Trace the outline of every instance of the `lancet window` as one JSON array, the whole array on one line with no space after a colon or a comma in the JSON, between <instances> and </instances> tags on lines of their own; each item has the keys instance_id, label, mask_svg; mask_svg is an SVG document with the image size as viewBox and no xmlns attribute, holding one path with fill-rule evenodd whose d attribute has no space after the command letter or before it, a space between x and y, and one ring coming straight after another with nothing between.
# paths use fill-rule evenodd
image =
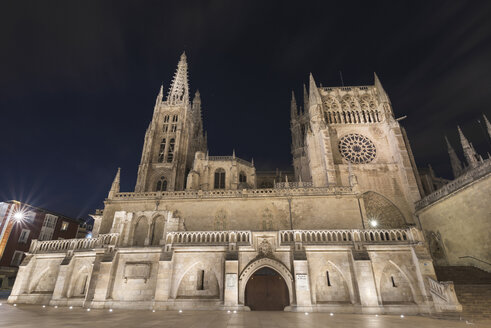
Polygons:
<instances>
[{"instance_id":1,"label":"lancet window","mask_svg":"<svg viewBox=\"0 0 491 328\"><path fill-rule=\"evenodd\" d=\"M223 168L219 168L215 171L214 180L214 188L217 189L225 189L225 171Z\"/></svg>"}]
</instances>

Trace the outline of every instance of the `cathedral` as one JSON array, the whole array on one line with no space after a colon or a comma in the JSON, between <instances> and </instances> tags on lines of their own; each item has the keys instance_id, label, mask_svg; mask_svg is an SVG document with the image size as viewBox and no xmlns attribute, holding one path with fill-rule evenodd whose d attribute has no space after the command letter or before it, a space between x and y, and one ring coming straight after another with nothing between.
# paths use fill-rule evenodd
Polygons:
<instances>
[{"instance_id":1,"label":"cathedral","mask_svg":"<svg viewBox=\"0 0 491 328\"><path fill-rule=\"evenodd\" d=\"M186 54L182 54L167 95L162 85L157 96L152 119L146 131L135 189L131 192L120 191L120 170L116 175L102 209L96 212L93 238L43 241L34 241L19 269L9 302L94 308L112 308L174 310L198 309L207 310L244 311L254 310L317 311L353 313L430 313L461 310L451 282L438 282L424 235L417 222L415 203L421 199L422 188L407 136L394 114L391 102L376 74L373 85L330 87L318 86L312 75L303 90L302 105L292 93L290 121L293 174L274 181L266 187L259 183L261 172L257 172L253 162L235 156L209 155L202 117L202 105L199 92L190 95Z\"/></svg>"}]
</instances>

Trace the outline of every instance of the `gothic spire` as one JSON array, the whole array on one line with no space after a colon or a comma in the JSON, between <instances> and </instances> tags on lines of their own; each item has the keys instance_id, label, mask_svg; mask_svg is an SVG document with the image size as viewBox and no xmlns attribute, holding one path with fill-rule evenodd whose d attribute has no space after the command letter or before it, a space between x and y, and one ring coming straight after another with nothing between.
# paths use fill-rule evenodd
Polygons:
<instances>
[{"instance_id":1,"label":"gothic spire","mask_svg":"<svg viewBox=\"0 0 491 328\"><path fill-rule=\"evenodd\" d=\"M297 105L293 89L292 91L291 108L291 120L292 120L297 117L298 111Z\"/></svg>"},{"instance_id":2,"label":"gothic spire","mask_svg":"<svg viewBox=\"0 0 491 328\"><path fill-rule=\"evenodd\" d=\"M321 104L321 97L312 73L310 73L309 82L309 95L308 99L309 105L309 113L310 111L310 106L314 104Z\"/></svg>"},{"instance_id":3,"label":"gothic spire","mask_svg":"<svg viewBox=\"0 0 491 328\"><path fill-rule=\"evenodd\" d=\"M462 147L463 148L464 156L468 164L468 165L472 167L477 165L477 157L475 152L473 148L464 135L462 131L458 125L458 130Z\"/></svg>"},{"instance_id":4,"label":"gothic spire","mask_svg":"<svg viewBox=\"0 0 491 328\"><path fill-rule=\"evenodd\" d=\"M305 83L303 85L303 97L304 105L304 109L308 109L309 107L309 97Z\"/></svg>"},{"instance_id":5,"label":"gothic spire","mask_svg":"<svg viewBox=\"0 0 491 328\"><path fill-rule=\"evenodd\" d=\"M115 194L120 192L120 168L118 168L116 175L114 179L110 190L108 196L108 198L112 198L116 195Z\"/></svg>"},{"instance_id":6,"label":"gothic spire","mask_svg":"<svg viewBox=\"0 0 491 328\"><path fill-rule=\"evenodd\" d=\"M374 71L374 84L379 94L379 98L381 102L385 102L390 103L390 100L379 79L377 74Z\"/></svg>"},{"instance_id":7,"label":"gothic spire","mask_svg":"<svg viewBox=\"0 0 491 328\"><path fill-rule=\"evenodd\" d=\"M460 161L455 151L451 145L447 137L448 136L444 136L446 142L448 153L450 158L450 162L454 178L457 178L461 174L463 169Z\"/></svg>"},{"instance_id":8,"label":"gothic spire","mask_svg":"<svg viewBox=\"0 0 491 328\"><path fill-rule=\"evenodd\" d=\"M187 68L187 60L185 52L181 56L177 68L177 69L172 82L167 99L167 102L171 105L184 104L188 101L189 97L188 75Z\"/></svg>"},{"instance_id":9,"label":"gothic spire","mask_svg":"<svg viewBox=\"0 0 491 328\"><path fill-rule=\"evenodd\" d=\"M156 106L161 102L163 101L163 85L162 83L158 94L156 100Z\"/></svg>"},{"instance_id":10,"label":"gothic spire","mask_svg":"<svg viewBox=\"0 0 491 328\"><path fill-rule=\"evenodd\" d=\"M486 126L489 137L491 138L491 124L487 118L486 115L483 114L484 119Z\"/></svg>"}]
</instances>

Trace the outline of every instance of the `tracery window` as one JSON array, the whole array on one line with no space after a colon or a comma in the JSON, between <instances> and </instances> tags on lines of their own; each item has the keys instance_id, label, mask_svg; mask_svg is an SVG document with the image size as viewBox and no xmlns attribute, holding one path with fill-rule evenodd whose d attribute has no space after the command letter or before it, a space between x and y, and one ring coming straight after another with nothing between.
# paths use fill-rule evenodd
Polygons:
<instances>
[{"instance_id":1,"label":"tracery window","mask_svg":"<svg viewBox=\"0 0 491 328\"><path fill-rule=\"evenodd\" d=\"M165 115L164 118L164 123L168 123L169 121L169 115Z\"/></svg>"},{"instance_id":2,"label":"tracery window","mask_svg":"<svg viewBox=\"0 0 491 328\"><path fill-rule=\"evenodd\" d=\"M217 189L225 189L225 171L223 168L219 168L215 171L214 180L214 188Z\"/></svg>"},{"instance_id":3,"label":"tracery window","mask_svg":"<svg viewBox=\"0 0 491 328\"><path fill-rule=\"evenodd\" d=\"M173 139L170 139L168 150L167 157L167 163L171 163L173 161L174 155L175 139L171 138Z\"/></svg>"},{"instance_id":4,"label":"tracery window","mask_svg":"<svg viewBox=\"0 0 491 328\"><path fill-rule=\"evenodd\" d=\"M161 143L160 145L158 158L158 162L161 163L162 163L164 159L164 155L166 140L167 139L163 138Z\"/></svg>"},{"instance_id":5,"label":"tracery window","mask_svg":"<svg viewBox=\"0 0 491 328\"><path fill-rule=\"evenodd\" d=\"M160 176L162 177L158 180L156 187L156 191L167 191L167 183L168 185L166 178L164 176Z\"/></svg>"},{"instance_id":6,"label":"tracery window","mask_svg":"<svg viewBox=\"0 0 491 328\"><path fill-rule=\"evenodd\" d=\"M171 127L171 132L176 132L177 128L177 125L176 124L172 124Z\"/></svg>"},{"instance_id":7,"label":"tracery window","mask_svg":"<svg viewBox=\"0 0 491 328\"><path fill-rule=\"evenodd\" d=\"M246 183L247 181L247 177L245 173L241 171L239 174L239 183Z\"/></svg>"},{"instance_id":8,"label":"tracery window","mask_svg":"<svg viewBox=\"0 0 491 328\"><path fill-rule=\"evenodd\" d=\"M369 163L375 158L376 154L376 148L372 141L366 137L362 135L356 134L348 134L342 138L339 142L339 150L341 154L344 158L352 163L357 164Z\"/></svg>"},{"instance_id":9,"label":"tracery window","mask_svg":"<svg viewBox=\"0 0 491 328\"><path fill-rule=\"evenodd\" d=\"M178 115L173 115L172 122L178 122Z\"/></svg>"}]
</instances>

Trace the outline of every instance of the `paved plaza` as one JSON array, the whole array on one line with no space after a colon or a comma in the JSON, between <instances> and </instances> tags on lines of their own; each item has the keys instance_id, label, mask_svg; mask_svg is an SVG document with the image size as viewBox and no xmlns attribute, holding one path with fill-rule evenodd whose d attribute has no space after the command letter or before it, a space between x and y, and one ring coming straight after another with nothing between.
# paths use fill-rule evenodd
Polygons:
<instances>
[{"instance_id":1,"label":"paved plaza","mask_svg":"<svg viewBox=\"0 0 491 328\"><path fill-rule=\"evenodd\" d=\"M211 328L232 327L236 328L243 327L276 327L280 328L307 327L311 328L324 327L388 328L400 327L417 328L443 327L447 328L460 327L491 327L491 320L466 323L467 321L434 319L420 316L410 316L380 315L334 314L332 316L328 313L311 313L307 315L303 313L279 312L248 312L228 313L224 311L184 311L180 313L176 311L164 311L124 310L116 309L111 312L107 310L94 310L88 311L82 308L46 307L35 305L20 305L14 306L3 303L0 307L0 327L16 328L25 327L101 327L108 328L115 327L119 328L130 327L175 327L190 328L207 327Z\"/></svg>"}]
</instances>

